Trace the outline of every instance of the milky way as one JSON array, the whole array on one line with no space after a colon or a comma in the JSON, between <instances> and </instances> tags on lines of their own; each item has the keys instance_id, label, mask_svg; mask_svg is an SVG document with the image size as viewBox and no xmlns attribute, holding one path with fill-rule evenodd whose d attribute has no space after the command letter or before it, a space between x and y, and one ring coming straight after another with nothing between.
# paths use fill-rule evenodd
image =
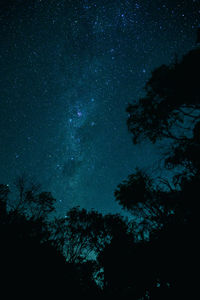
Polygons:
<instances>
[{"instance_id":1,"label":"milky way","mask_svg":"<svg viewBox=\"0 0 200 300\"><path fill-rule=\"evenodd\" d=\"M56 198L58 212L62 214L70 207L75 205L98 209L104 212L120 211L112 196L116 186L132 172L136 166L154 168L158 150L148 144L133 146L126 125L126 108L128 103L137 99L143 92L143 86L154 68L162 64L172 62L176 54L180 57L195 45L196 30L199 25L200 5L199 1L183 1L179 0L151 1L111 0L107 1L77 0L70 1L60 0L32 0L28 1L18 0L15 1L1 1L0 9L1 42L0 57L1 61L0 140L1 149L0 154L1 167L0 174L0 182L11 184L15 176L23 172L29 174L42 184L44 189L52 192Z\"/></svg>"}]
</instances>

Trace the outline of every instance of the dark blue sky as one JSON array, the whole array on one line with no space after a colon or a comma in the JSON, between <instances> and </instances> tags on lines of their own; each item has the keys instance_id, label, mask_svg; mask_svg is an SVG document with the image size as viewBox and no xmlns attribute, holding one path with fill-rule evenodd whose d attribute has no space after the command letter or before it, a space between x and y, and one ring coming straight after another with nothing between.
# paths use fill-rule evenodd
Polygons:
<instances>
[{"instance_id":1,"label":"dark blue sky","mask_svg":"<svg viewBox=\"0 0 200 300\"><path fill-rule=\"evenodd\" d=\"M43 185L43 189L51 192L57 198L57 210L62 213L72 206L79 205L88 209L93 208L106 212L118 211L119 207L115 203L113 194L116 186L132 172L136 166L155 169L158 152L154 147L148 144L133 146L126 124L126 107L128 103L138 99L142 93L142 89L152 70L159 65L172 62L176 52L180 57L195 45L196 30L200 23L200 2L189 0L162 1L100 0L56 0L7 0L0 3L0 73L0 89L1 93L0 104L0 182L11 184L16 175L24 172L32 176Z\"/></svg>"}]
</instances>

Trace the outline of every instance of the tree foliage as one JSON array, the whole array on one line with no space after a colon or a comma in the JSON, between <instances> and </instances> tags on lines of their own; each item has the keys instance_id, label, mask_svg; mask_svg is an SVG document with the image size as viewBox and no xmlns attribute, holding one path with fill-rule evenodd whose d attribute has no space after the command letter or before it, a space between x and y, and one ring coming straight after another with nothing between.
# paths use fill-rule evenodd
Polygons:
<instances>
[{"instance_id":1,"label":"tree foliage","mask_svg":"<svg viewBox=\"0 0 200 300\"><path fill-rule=\"evenodd\" d=\"M200 90L199 82L200 64L200 49L198 48L191 51L184 56L180 62L176 62L168 66L164 65L154 70L151 77L145 85L145 96L139 99L139 101L129 105L127 109L129 116L127 122L129 131L132 133L134 143L138 142L142 139L147 138L154 143L158 140L164 138L169 138L178 141L182 141L187 135L187 130L191 129L191 124L195 124L200 118L200 102L199 98Z\"/></svg>"},{"instance_id":2,"label":"tree foliage","mask_svg":"<svg viewBox=\"0 0 200 300\"><path fill-rule=\"evenodd\" d=\"M188 53L180 60L168 66L164 65L154 70L145 87L145 95L139 101L129 105L127 109L128 115L127 123L135 144L148 139L153 143L164 140L168 149L163 157L165 169L172 170L171 177L153 178L145 172L138 169L118 186L115 192L115 199L136 218L142 231L148 233L132 250L128 265L134 266L135 249L139 247L141 252L136 254L139 259L144 252L143 260L140 265L141 269L137 269L138 277L134 279L129 290L136 299L174 299L191 298L196 286L196 280L194 270L198 255L198 239L199 229L198 206L200 175L200 161L199 157L200 141L200 87L199 83L200 61L200 51L198 47ZM141 270L144 281L139 275Z\"/></svg>"}]
</instances>

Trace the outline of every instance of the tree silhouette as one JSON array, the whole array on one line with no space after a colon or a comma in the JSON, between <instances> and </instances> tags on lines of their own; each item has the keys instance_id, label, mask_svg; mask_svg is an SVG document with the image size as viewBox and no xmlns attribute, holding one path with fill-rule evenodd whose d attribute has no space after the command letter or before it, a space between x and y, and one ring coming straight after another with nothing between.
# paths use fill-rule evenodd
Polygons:
<instances>
[{"instance_id":1,"label":"tree silhouette","mask_svg":"<svg viewBox=\"0 0 200 300\"><path fill-rule=\"evenodd\" d=\"M16 212L20 214L24 214L28 217L31 217L36 219L41 218L46 219L48 215L54 211L55 209L54 204L55 206L56 198L55 200L50 192L40 192L41 188L40 184L30 181L26 175L22 174L15 179L14 183L17 191L18 197L17 196L11 209Z\"/></svg>"},{"instance_id":2,"label":"tree silhouette","mask_svg":"<svg viewBox=\"0 0 200 300\"><path fill-rule=\"evenodd\" d=\"M139 276L135 276L129 291L134 290L135 299L173 299L192 298L196 287L195 265L198 259L198 230L199 226L198 215L198 206L200 175L200 162L199 158L200 140L200 88L199 84L200 58L200 51L198 47L188 53L180 60L168 66L164 65L154 70L145 87L146 95L133 104L129 105L127 109L128 115L128 128L132 135L134 144L144 140L149 139L153 144L163 139L168 148L163 158L165 168L172 170L171 178L153 178L145 172L138 169L118 186L115 192L116 201L135 216L138 224L138 229L135 234L140 233L140 240L132 250L132 254L146 262L134 270ZM143 281L139 273L143 270L142 274L148 274ZM133 252L138 247L142 247L140 252ZM135 258L130 258L129 262L133 262Z\"/></svg>"},{"instance_id":3,"label":"tree silhouette","mask_svg":"<svg viewBox=\"0 0 200 300\"><path fill-rule=\"evenodd\" d=\"M162 138L168 138L177 141L181 141L187 138L187 130L191 130L194 125L200 118L200 109L199 96L200 90L198 76L200 69L200 49L196 48L185 55L180 62L176 62L168 66L164 65L154 70L151 77L145 85L145 91L146 95L137 102L128 106L127 111L129 115L127 122L129 130L133 136L133 140L136 144L140 139L149 138L153 143Z\"/></svg>"},{"instance_id":4,"label":"tree silhouette","mask_svg":"<svg viewBox=\"0 0 200 300\"><path fill-rule=\"evenodd\" d=\"M95 249L101 248L101 243L103 243L104 239L103 216L99 213L95 211L89 211L89 212L85 209L81 209L78 207L73 207L66 213L65 217L61 218L56 218L52 226L52 236L53 240L57 247L65 256L68 262L73 263L86 261L90 256L94 255Z\"/></svg>"},{"instance_id":5,"label":"tree silhouette","mask_svg":"<svg viewBox=\"0 0 200 300\"><path fill-rule=\"evenodd\" d=\"M36 189L26 188L26 178L17 181L19 184L19 199L16 199L16 205L10 205L9 197L9 189L7 185L0 184L0 240L1 244L0 251L0 262L1 272L3 276L1 279L1 293L6 292L6 296L26 298L28 293L36 297L45 297L50 296L63 297L63 292L71 294L76 297L93 294L93 296L98 295L99 291L93 277L96 266L92 261L84 261L84 263L67 261L65 256L61 252L53 240L51 230L55 221L48 218L53 209L53 204L55 200L50 193L44 192L40 192ZM77 226L75 210L69 213L73 222L72 227L77 230L82 228ZM82 231L79 235L79 239L84 239L83 227ZM76 251L80 245L76 239ZM10 284L13 289L7 289ZM84 220L84 213L80 217Z\"/></svg>"},{"instance_id":6,"label":"tree silhouette","mask_svg":"<svg viewBox=\"0 0 200 300\"><path fill-rule=\"evenodd\" d=\"M7 212L7 208L8 196L10 192L8 185L6 185L0 184L0 216L1 220L6 217Z\"/></svg>"},{"instance_id":7,"label":"tree silhouette","mask_svg":"<svg viewBox=\"0 0 200 300\"><path fill-rule=\"evenodd\" d=\"M200 42L200 26L197 31L197 36L196 43L199 44Z\"/></svg>"},{"instance_id":8,"label":"tree silhouette","mask_svg":"<svg viewBox=\"0 0 200 300\"><path fill-rule=\"evenodd\" d=\"M56 219L52 227L52 236L53 242L59 250L66 258L67 262L78 267L81 275L84 270L84 278L85 290L88 285L87 281L88 275L90 279L90 285L94 286L94 279L97 283L105 288L107 279L105 279L107 271L104 269L105 265L102 259L102 254L107 246L108 247L113 239L119 239L119 236L123 234L126 235L130 232L130 227L128 221L118 214L109 214L104 216L100 213L93 210L89 211L85 209L80 209L80 207L74 207L67 212L65 217ZM88 272L86 276L85 272L86 268Z\"/></svg>"}]
</instances>

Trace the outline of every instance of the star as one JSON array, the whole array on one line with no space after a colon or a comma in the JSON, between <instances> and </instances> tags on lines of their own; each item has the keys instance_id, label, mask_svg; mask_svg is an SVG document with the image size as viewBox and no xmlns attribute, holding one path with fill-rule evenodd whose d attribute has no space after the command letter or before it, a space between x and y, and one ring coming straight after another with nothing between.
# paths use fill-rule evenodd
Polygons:
<instances>
[{"instance_id":1,"label":"star","mask_svg":"<svg viewBox=\"0 0 200 300\"><path fill-rule=\"evenodd\" d=\"M82 116L82 112L80 111L77 112L78 117L81 117Z\"/></svg>"}]
</instances>

